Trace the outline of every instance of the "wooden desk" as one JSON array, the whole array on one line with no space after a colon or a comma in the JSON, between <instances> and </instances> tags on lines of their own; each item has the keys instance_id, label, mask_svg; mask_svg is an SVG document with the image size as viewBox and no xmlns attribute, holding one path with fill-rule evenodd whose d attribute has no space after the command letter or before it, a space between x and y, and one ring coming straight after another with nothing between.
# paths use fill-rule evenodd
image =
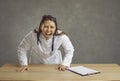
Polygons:
<instances>
[{"instance_id":1,"label":"wooden desk","mask_svg":"<svg viewBox=\"0 0 120 81\"><path fill-rule=\"evenodd\" d=\"M57 70L56 69L57 65L47 65L43 64L37 65L30 65L29 71L21 72L16 72L16 70L18 67L18 65L12 64L7 64L3 65L0 69L0 81L6 81L4 80L15 81L20 81L18 80L25 81L120 81L120 66L116 64L73 64L70 66L76 66L80 65L85 66L89 68L95 69L101 72L100 74L91 75L87 76L81 76L72 72L71 72L67 70L63 72L61 72Z\"/></svg>"}]
</instances>

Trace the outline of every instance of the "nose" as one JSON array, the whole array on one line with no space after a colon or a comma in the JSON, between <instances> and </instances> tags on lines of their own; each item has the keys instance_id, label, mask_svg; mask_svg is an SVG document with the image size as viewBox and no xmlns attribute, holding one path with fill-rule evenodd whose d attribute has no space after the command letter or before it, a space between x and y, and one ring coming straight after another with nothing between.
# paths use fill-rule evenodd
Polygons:
<instances>
[{"instance_id":1,"label":"nose","mask_svg":"<svg viewBox=\"0 0 120 81\"><path fill-rule=\"evenodd\" d=\"M48 26L47 31L50 31L52 29L49 27Z\"/></svg>"}]
</instances>

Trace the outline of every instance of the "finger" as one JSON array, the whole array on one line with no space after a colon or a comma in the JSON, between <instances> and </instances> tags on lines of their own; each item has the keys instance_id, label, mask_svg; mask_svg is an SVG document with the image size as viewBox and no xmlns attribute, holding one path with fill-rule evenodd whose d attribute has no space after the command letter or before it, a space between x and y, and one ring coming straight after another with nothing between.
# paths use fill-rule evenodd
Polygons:
<instances>
[{"instance_id":1,"label":"finger","mask_svg":"<svg viewBox=\"0 0 120 81\"><path fill-rule=\"evenodd\" d=\"M23 66L21 67L16 71L18 72L22 72L29 69L28 68L27 66Z\"/></svg>"},{"instance_id":2,"label":"finger","mask_svg":"<svg viewBox=\"0 0 120 81\"><path fill-rule=\"evenodd\" d=\"M24 72L26 68L27 67L23 67L20 71L20 72Z\"/></svg>"},{"instance_id":3,"label":"finger","mask_svg":"<svg viewBox=\"0 0 120 81\"><path fill-rule=\"evenodd\" d=\"M58 70L61 71L61 67L59 65Z\"/></svg>"},{"instance_id":4,"label":"finger","mask_svg":"<svg viewBox=\"0 0 120 81\"><path fill-rule=\"evenodd\" d=\"M25 72L23 71L28 70L28 67L24 67L19 71L21 72Z\"/></svg>"},{"instance_id":5,"label":"finger","mask_svg":"<svg viewBox=\"0 0 120 81\"><path fill-rule=\"evenodd\" d=\"M65 71L65 68L61 66L57 69L60 71Z\"/></svg>"},{"instance_id":6,"label":"finger","mask_svg":"<svg viewBox=\"0 0 120 81\"><path fill-rule=\"evenodd\" d=\"M64 71L66 70L65 67L62 67L61 70Z\"/></svg>"},{"instance_id":7,"label":"finger","mask_svg":"<svg viewBox=\"0 0 120 81\"><path fill-rule=\"evenodd\" d=\"M20 72L22 69L22 67L21 67L17 69L17 72Z\"/></svg>"}]
</instances>

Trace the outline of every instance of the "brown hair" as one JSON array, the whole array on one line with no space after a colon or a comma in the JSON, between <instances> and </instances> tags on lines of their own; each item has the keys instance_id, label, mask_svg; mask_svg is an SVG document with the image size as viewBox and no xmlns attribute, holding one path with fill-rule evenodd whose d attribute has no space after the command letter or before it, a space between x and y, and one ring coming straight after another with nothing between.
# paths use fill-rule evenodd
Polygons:
<instances>
[{"instance_id":1,"label":"brown hair","mask_svg":"<svg viewBox=\"0 0 120 81\"><path fill-rule=\"evenodd\" d=\"M58 31L57 19L54 17L50 15L44 15L42 18L42 19L39 25L39 29L38 30L34 29L34 32L37 33L37 41L40 41L39 37L41 32L42 32L41 29L43 23L48 20L53 21L55 23L56 29L54 35L58 36L61 35L66 34L64 32L58 33L57 29Z\"/></svg>"}]
</instances>

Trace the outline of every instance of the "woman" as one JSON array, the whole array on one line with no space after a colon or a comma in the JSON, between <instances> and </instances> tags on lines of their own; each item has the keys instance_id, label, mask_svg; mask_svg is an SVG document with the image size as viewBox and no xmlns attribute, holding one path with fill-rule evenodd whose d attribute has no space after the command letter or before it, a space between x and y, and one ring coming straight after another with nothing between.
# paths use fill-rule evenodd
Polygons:
<instances>
[{"instance_id":1,"label":"woman","mask_svg":"<svg viewBox=\"0 0 120 81\"><path fill-rule=\"evenodd\" d=\"M25 36L24 39L23 39L18 47L18 56L21 67L17 70L20 72L23 72L24 70L28 70L28 66L29 62L31 64L59 64L58 69L58 70L62 71L66 70L66 68L70 66L72 60L74 49L74 48L70 40L67 35L63 32L59 30L58 31L56 18L50 15L44 15L42 18L41 22L40 23L39 29L37 30L32 31ZM61 53L59 49L60 47L61 45L64 49L65 55L63 59L62 61L62 58ZM30 54L27 54L27 53L28 49L30 52L28 52ZM29 56L28 58L26 57ZM29 57L29 61L28 59Z\"/></svg>"}]
</instances>

